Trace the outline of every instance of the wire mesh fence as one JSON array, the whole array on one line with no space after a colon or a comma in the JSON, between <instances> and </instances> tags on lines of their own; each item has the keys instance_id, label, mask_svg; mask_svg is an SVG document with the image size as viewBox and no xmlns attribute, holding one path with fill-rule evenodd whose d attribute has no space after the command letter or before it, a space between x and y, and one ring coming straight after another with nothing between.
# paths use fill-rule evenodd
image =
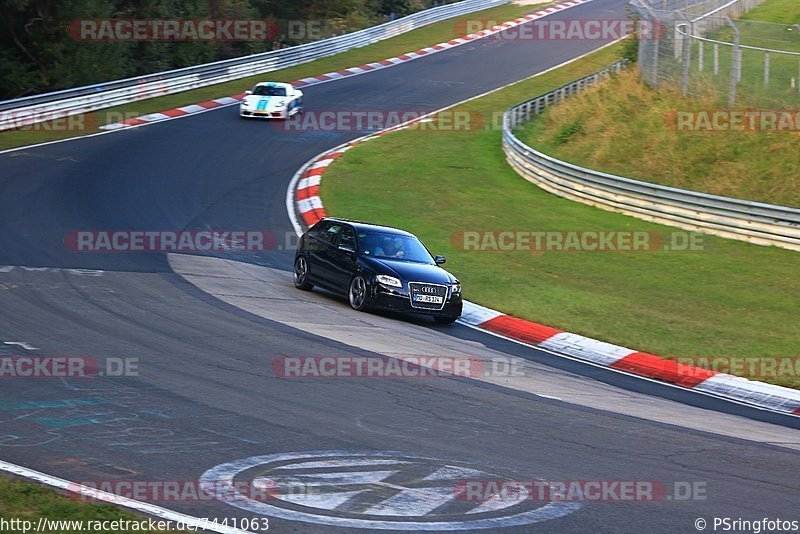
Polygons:
<instances>
[{"instance_id":1,"label":"wire mesh fence","mask_svg":"<svg viewBox=\"0 0 800 534\"><path fill-rule=\"evenodd\" d=\"M763 106L783 106L800 104L800 25L779 24L745 19L740 17L765 0L638 0L633 3L637 15L652 31L640 32L638 55L640 75L654 86L666 83L680 86L684 94L700 96L718 95L731 106L740 103Z\"/></svg>"}]
</instances>

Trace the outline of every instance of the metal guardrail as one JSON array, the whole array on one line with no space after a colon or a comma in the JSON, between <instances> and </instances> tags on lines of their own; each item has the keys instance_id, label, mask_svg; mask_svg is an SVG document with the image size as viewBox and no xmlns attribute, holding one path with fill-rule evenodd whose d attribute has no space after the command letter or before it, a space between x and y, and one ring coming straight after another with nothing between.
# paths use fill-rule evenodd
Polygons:
<instances>
[{"instance_id":1,"label":"metal guardrail","mask_svg":"<svg viewBox=\"0 0 800 534\"><path fill-rule=\"evenodd\" d=\"M584 90L623 68L626 63L621 61L551 92L519 104L506 111L503 118L503 149L509 163L521 176L549 192L565 198L657 223L749 242L761 245L769 245L800 251L800 209L724 197L644 182L580 167L547 155L521 142L513 132L515 128L546 108Z\"/></svg>"},{"instance_id":2,"label":"metal guardrail","mask_svg":"<svg viewBox=\"0 0 800 534\"><path fill-rule=\"evenodd\" d=\"M131 102L179 92L291 67L390 38L433 23L506 3L510 0L463 0L456 3L436 7L389 22L347 34L287 48L195 66L93 85L4 101L0 101L0 130L13 128L115 106Z\"/></svg>"}]
</instances>

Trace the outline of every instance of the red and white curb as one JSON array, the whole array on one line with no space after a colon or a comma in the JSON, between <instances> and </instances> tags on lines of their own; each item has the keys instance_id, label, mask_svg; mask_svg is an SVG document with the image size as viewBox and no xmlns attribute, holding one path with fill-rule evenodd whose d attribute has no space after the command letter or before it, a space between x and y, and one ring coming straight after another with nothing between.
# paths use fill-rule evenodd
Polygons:
<instances>
[{"instance_id":1,"label":"red and white curb","mask_svg":"<svg viewBox=\"0 0 800 534\"><path fill-rule=\"evenodd\" d=\"M658 381L772 411L800 416L800 391L684 364L647 353L608 343L508 315L465 300L463 313L459 322L507 339L636 376ZM297 231L313 225L326 215L319 193L321 178L325 170L338 158L358 144L407 126L402 126L361 138L323 153L310 161L300 169L293 179L287 192L287 208Z\"/></svg>"},{"instance_id":2,"label":"red and white curb","mask_svg":"<svg viewBox=\"0 0 800 534\"><path fill-rule=\"evenodd\" d=\"M98 129L105 130L112 130L168 120L211 110L215 108L232 105L237 103L244 97L244 93L235 95L206 101L173 109L132 118L117 123L113 123L102 126Z\"/></svg>"},{"instance_id":3,"label":"red and white curb","mask_svg":"<svg viewBox=\"0 0 800 534\"><path fill-rule=\"evenodd\" d=\"M594 0L571 0L551 6L534 13L492 27L481 31L387 59L289 82L294 86L300 88L358 75L390 67L446 50L501 32L549 15ZM238 103L245 95L241 93L232 96L215 99L164 111L145 115L101 126L100 130L114 130L173 119L208 111L217 107L228 106Z\"/></svg>"}]
</instances>

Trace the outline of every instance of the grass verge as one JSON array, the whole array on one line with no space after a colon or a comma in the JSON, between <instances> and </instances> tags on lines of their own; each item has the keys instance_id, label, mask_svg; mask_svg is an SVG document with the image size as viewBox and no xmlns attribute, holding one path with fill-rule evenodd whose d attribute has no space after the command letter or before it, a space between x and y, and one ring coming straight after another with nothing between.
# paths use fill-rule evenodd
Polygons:
<instances>
[{"instance_id":1,"label":"grass verge","mask_svg":"<svg viewBox=\"0 0 800 534\"><path fill-rule=\"evenodd\" d=\"M516 4L508 4L457 17L421 28L380 42L294 67L184 92L135 102L78 116L69 124L47 122L27 128L0 132L0 149L5 149L84 135L100 131L99 126L135 116L157 112L242 92L258 82L266 79L285 82L381 60L461 36L465 33L466 21L475 20L486 20L504 22L538 10L542 4L521 6Z\"/></svg>"},{"instance_id":2,"label":"grass verge","mask_svg":"<svg viewBox=\"0 0 800 534\"><path fill-rule=\"evenodd\" d=\"M661 86L656 92L641 81L635 70L631 69L601 85L569 100L568 104L551 108L516 132L523 142L553 156L582 166L651 182L714 194L789 206L800 207L800 132L794 131L678 131L676 112L707 112L718 108L715 94L683 98L678 87Z\"/></svg>"},{"instance_id":3,"label":"grass verge","mask_svg":"<svg viewBox=\"0 0 800 534\"><path fill-rule=\"evenodd\" d=\"M800 308L800 255L789 251L703 236L702 251L655 250L646 252L502 252L465 250L459 234L466 230L502 231L506 230L647 231L670 233L673 229L594 208L551 195L525 181L507 165L501 147L501 132L496 127L468 131L404 130L369 141L338 159L326 173L320 189L327 211L332 214L397 226L417 233L434 253L448 254L448 268L463 281L466 299L518 316L606 341L673 358L707 356L762 357L796 356L800 341L796 323ZM614 62L620 48L610 47L556 70L459 106L454 110L492 116L527 98L541 94ZM767 380L790 387L800 386L795 376Z\"/></svg>"},{"instance_id":4,"label":"grass verge","mask_svg":"<svg viewBox=\"0 0 800 534\"><path fill-rule=\"evenodd\" d=\"M753 20L786 24L800 24L800 4L795 0L770 0L758 6L740 18L747 20Z\"/></svg>"},{"instance_id":5,"label":"grass verge","mask_svg":"<svg viewBox=\"0 0 800 534\"><path fill-rule=\"evenodd\" d=\"M8 522L19 520L16 524L11 522L11 528L2 532L25 532L21 526L25 520L32 526L28 532L32 532L41 518L53 521L83 521L84 532L90 531L96 534L160 533L160 534L185 532L174 530L151 530L134 527L130 529L98 529L88 528L90 521L110 522L117 521L139 522L142 527L141 522L148 520L141 516L135 515L109 504L83 502L78 499L65 496L43 486L0 476L0 518ZM61 523L61 528L50 528L45 531L49 534L69 534L81 532L80 526ZM109 522L106 526L112 526Z\"/></svg>"}]
</instances>

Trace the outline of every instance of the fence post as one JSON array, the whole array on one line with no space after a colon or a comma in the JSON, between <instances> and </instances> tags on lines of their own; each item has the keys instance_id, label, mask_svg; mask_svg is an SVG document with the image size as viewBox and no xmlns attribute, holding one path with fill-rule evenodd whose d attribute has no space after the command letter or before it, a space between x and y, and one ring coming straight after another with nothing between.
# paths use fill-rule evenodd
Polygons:
<instances>
[{"instance_id":1,"label":"fence post","mask_svg":"<svg viewBox=\"0 0 800 534\"><path fill-rule=\"evenodd\" d=\"M681 87L683 97L687 96L688 92L688 86L690 73L691 53L691 47L693 31L693 23L682 13L679 15L684 19L683 52L683 64L682 83Z\"/></svg>"},{"instance_id":2,"label":"fence post","mask_svg":"<svg viewBox=\"0 0 800 534\"><path fill-rule=\"evenodd\" d=\"M713 68L714 70L714 75L715 77L719 75L719 44L714 43L714 66Z\"/></svg>"},{"instance_id":3,"label":"fence post","mask_svg":"<svg viewBox=\"0 0 800 534\"><path fill-rule=\"evenodd\" d=\"M740 34L739 30L730 18L726 16L725 19L728 24L732 29L734 33L734 43L732 51L732 61L731 74L729 88L728 103L729 107L735 106L737 85L739 80L740 72L740 63L741 59L740 52Z\"/></svg>"},{"instance_id":4,"label":"fence post","mask_svg":"<svg viewBox=\"0 0 800 534\"><path fill-rule=\"evenodd\" d=\"M739 44L736 45L737 53L737 59L736 63L737 67L737 80L738 82L742 81L742 66L743 50Z\"/></svg>"},{"instance_id":5,"label":"fence post","mask_svg":"<svg viewBox=\"0 0 800 534\"><path fill-rule=\"evenodd\" d=\"M704 42L702 41L698 41L698 71L701 72L704 70Z\"/></svg>"},{"instance_id":6,"label":"fence post","mask_svg":"<svg viewBox=\"0 0 800 534\"><path fill-rule=\"evenodd\" d=\"M768 52L765 52L764 57L764 85L766 88L769 84L770 72L770 56Z\"/></svg>"},{"instance_id":7,"label":"fence post","mask_svg":"<svg viewBox=\"0 0 800 534\"><path fill-rule=\"evenodd\" d=\"M655 31L652 40L653 44L652 61L650 61L650 72L646 74L650 82L654 87L658 85L658 70L660 38L655 38ZM659 21L653 9L646 0L637 0L634 5L638 8L637 10L641 16L644 10L649 14L650 20L654 23ZM639 43L639 55L640 73L644 74L644 70L648 63L645 52L647 44L649 40L640 38Z\"/></svg>"}]
</instances>

